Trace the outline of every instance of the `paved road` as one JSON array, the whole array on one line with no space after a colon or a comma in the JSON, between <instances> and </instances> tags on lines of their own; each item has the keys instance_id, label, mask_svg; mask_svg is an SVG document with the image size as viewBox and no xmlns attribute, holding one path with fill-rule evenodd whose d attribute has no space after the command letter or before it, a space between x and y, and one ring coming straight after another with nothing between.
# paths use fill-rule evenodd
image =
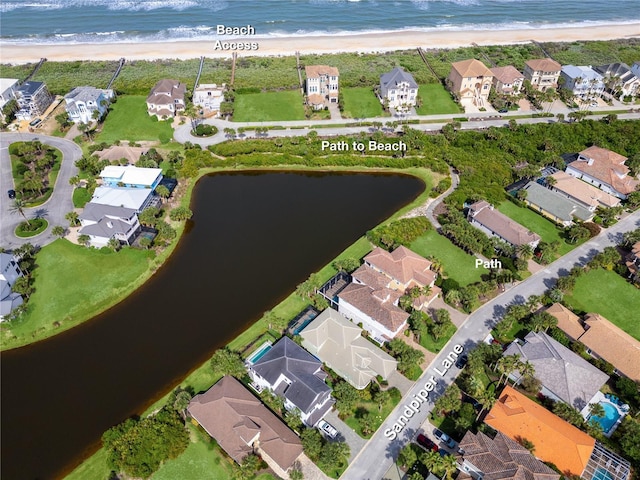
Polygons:
<instances>
[{"instance_id":1,"label":"paved road","mask_svg":"<svg viewBox=\"0 0 640 480\"><path fill-rule=\"evenodd\" d=\"M459 344L468 349L484 339L497 320L501 318L508 306L512 304L522 304L531 294L539 295L553 285L558 276L566 275L573 266L586 264L597 252L620 241L623 233L640 227L640 211L637 211L582 245L483 306L471 315L437 356L421 377L383 424L340 478L344 480L379 480L397 456L400 449L414 438L433 407L433 402L455 378L460 371L453 366L441 377L434 368L442 368L442 361L455 345ZM394 424L405 409L432 376L436 384L435 391L430 393L427 400L411 418L396 439L391 440L383 433Z\"/></svg>"},{"instance_id":2,"label":"paved road","mask_svg":"<svg viewBox=\"0 0 640 480\"><path fill-rule=\"evenodd\" d=\"M83 156L80 147L71 141L60 138L37 134L23 133L0 133L0 246L7 249L11 249L28 242L41 246L51 243L56 238L51 233L52 227L58 225L68 227L68 222L64 217L69 211L73 210L72 195L73 189L68 180L79 172L74 162ZM43 143L59 149L63 155L62 164L56 180L53 193L47 202L40 206L33 208L25 209L25 214L29 219L39 214L48 220L50 226L41 235L27 239L20 239L13 234L16 227L23 219L21 215L10 212L12 202L7 195L7 191L14 188L8 146L12 143L18 141L29 141L37 139Z\"/></svg>"}]
</instances>

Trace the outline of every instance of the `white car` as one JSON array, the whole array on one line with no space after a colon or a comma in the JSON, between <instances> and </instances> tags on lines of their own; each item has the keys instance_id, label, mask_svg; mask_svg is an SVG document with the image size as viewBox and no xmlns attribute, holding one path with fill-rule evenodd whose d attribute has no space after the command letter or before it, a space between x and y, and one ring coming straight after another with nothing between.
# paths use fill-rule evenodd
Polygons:
<instances>
[{"instance_id":1,"label":"white car","mask_svg":"<svg viewBox=\"0 0 640 480\"><path fill-rule=\"evenodd\" d=\"M336 438L337 434L338 436L338 431L330 424L324 420L320 420L317 425L317 428L323 432L331 438Z\"/></svg>"}]
</instances>

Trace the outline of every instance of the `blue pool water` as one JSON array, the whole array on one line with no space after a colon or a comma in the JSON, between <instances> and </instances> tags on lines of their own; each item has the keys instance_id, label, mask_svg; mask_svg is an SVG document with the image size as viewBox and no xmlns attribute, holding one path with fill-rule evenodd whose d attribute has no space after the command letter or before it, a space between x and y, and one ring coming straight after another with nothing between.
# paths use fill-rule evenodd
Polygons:
<instances>
[{"instance_id":1,"label":"blue pool water","mask_svg":"<svg viewBox=\"0 0 640 480\"><path fill-rule=\"evenodd\" d=\"M610 472L609 473L606 469L599 467L595 470L594 476L593 474L592 480L613 480L613 477Z\"/></svg>"},{"instance_id":2,"label":"blue pool water","mask_svg":"<svg viewBox=\"0 0 640 480\"><path fill-rule=\"evenodd\" d=\"M250 356L247 360L249 363L254 364L260 360L260 358L270 350L272 346L270 343L265 343L255 352Z\"/></svg>"},{"instance_id":3,"label":"blue pool water","mask_svg":"<svg viewBox=\"0 0 640 480\"><path fill-rule=\"evenodd\" d=\"M609 432L616 423L621 416L617 409L614 405L607 401L602 400L598 403L604 408L605 416L603 417L595 416L591 416L590 419L595 421L601 425L605 434Z\"/></svg>"}]
</instances>

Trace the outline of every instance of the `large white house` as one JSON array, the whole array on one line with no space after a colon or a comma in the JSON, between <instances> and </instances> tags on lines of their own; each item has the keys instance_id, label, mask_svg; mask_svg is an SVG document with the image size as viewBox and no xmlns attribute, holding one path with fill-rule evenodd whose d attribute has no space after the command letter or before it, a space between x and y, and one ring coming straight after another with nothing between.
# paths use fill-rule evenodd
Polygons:
<instances>
[{"instance_id":1,"label":"large white house","mask_svg":"<svg viewBox=\"0 0 640 480\"><path fill-rule=\"evenodd\" d=\"M605 89L604 77L589 66L584 66L564 65L561 70L561 77L564 81L562 87L571 91L573 95L583 100L593 99L602 95Z\"/></svg>"},{"instance_id":2,"label":"large white house","mask_svg":"<svg viewBox=\"0 0 640 480\"><path fill-rule=\"evenodd\" d=\"M75 88L64 97L66 102L65 109L69 115L69 119L74 123L83 123L88 124L97 119L94 112L98 112L97 118L101 117L106 113L110 101L113 96L113 90L104 90L89 86L83 86Z\"/></svg>"},{"instance_id":3,"label":"large white house","mask_svg":"<svg viewBox=\"0 0 640 480\"><path fill-rule=\"evenodd\" d=\"M30 120L44 113L51 104L54 98L48 90L44 82L28 81L18 87L16 91L16 98L18 103L19 109L16 113L16 118L23 120Z\"/></svg>"},{"instance_id":4,"label":"large white house","mask_svg":"<svg viewBox=\"0 0 640 480\"><path fill-rule=\"evenodd\" d=\"M192 101L194 105L200 107L205 115L215 112L219 112L221 104L224 100L224 92L226 88L226 84L219 85L215 84L200 84L194 89Z\"/></svg>"},{"instance_id":5,"label":"large white house","mask_svg":"<svg viewBox=\"0 0 640 480\"><path fill-rule=\"evenodd\" d=\"M625 97L629 96L634 97L640 93L640 79L637 75L633 73L630 67L624 63L618 62L595 67L593 69L604 77L607 91L617 97Z\"/></svg>"},{"instance_id":6,"label":"large white house","mask_svg":"<svg viewBox=\"0 0 640 480\"><path fill-rule=\"evenodd\" d=\"M13 255L4 252L0 254L0 322L15 308L24 303L21 295L12 291L12 287L18 278L23 275L18 263L18 259Z\"/></svg>"},{"instance_id":7,"label":"large white house","mask_svg":"<svg viewBox=\"0 0 640 480\"><path fill-rule=\"evenodd\" d=\"M88 203L79 217L82 227L79 231L80 235L89 235L91 245L98 248L107 246L110 240L114 239L118 241L122 244L130 245L135 239L136 234L141 230L141 227L135 210L122 207L117 207L93 203Z\"/></svg>"},{"instance_id":8,"label":"large white house","mask_svg":"<svg viewBox=\"0 0 640 480\"><path fill-rule=\"evenodd\" d=\"M154 115L159 119L163 119L173 117L180 111L184 110L185 106L185 101L186 85L178 80L168 79L164 79L157 82L152 89L146 100L148 114L152 116Z\"/></svg>"},{"instance_id":9,"label":"large white house","mask_svg":"<svg viewBox=\"0 0 640 480\"><path fill-rule=\"evenodd\" d=\"M16 92L19 83L18 79L0 78L0 118L4 118L3 110L6 104L10 101L16 98Z\"/></svg>"},{"instance_id":10,"label":"large white house","mask_svg":"<svg viewBox=\"0 0 640 480\"><path fill-rule=\"evenodd\" d=\"M391 108L398 110L407 110L415 106L417 102L419 86L411 74L398 67L396 67L391 71L380 76L380 99L383 104L387 104Z\"/></svg>"},{"instance_id":11,"label":"large white house","mask_svg":"<svg viewBox=\"0 0 640 480\"><path fill-rule=\"evenodd\" d=\"M121 207L132 209L139 213L153 203L155 197L154 191L150 189L119 187L108 187L102 186L96 188L92 197L91 203Z\"/></svg>"},{"instance_id":12,"label":"large white house","mask_svg":"<svg viewBox=\"0 0 640 480\"><path fill-rule=\"evenodd\" d=\"M163 177L161 168L142 168L131 165L123 166L117 166L109 165L101 171L100 176L105 186L116 187L143 188L154 189L159 184Z\"/></svg>"}]
</instances>

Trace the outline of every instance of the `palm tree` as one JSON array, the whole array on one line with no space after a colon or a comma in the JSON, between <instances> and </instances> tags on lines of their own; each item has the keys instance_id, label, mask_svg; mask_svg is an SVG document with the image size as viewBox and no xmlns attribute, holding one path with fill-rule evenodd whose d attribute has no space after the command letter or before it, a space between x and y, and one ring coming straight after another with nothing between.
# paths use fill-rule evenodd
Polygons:
<instances>
[{"instance_id":1,"label":"palm tree","mask_svg":"<svg viewBox=\"0 0 640 480\"><path fill-rule=\"evenodd\" d=\"M170 196L170 192L168 188L164 185L158 185L155 190L156 194L161 197L164 201Z\"/></svg>"},{"instance_id":2,"label":"palm tree","mask_svg":"<svg viewBox=\"0 0 640 480\"><path fill-rule=\"evenodd\" d=\"M79 217L77 212L74 211L70 211L72 212L68 212L65 216L65 219L68 220L71 226L77 226L79 223Z\"/></svg>"},{"instance_id":3,"label":"palm tree","mask_svg":"<svg viewBox=\"0 0 640 480\"><path fill-rule=\"evenodd\" d=\"M444 477L448 480L452 480L453 476L458 469L458 464L455 455L445 455L442 459L441 467L444 473Z\"/></svg>"},{"instance_id":4,"label":"palm tree","mask_svg":"<svg viewBox=\"0 0 640 480\"><path fill-rule=\"evenodd\" d=\"M481 407L481 409L478 413L476 420L477 421L485 410L490 410L496 401L495 395L486 389L481 391L479 397L478 395L477 400Z\"/></svg>"},{"instance_id":5,"label":"palm tree","mask_svg":"<svg viewBox=\"0 0 640 480\"><path fill-rule=\"evenodd\" d=\"M426 466L428 470L432 471L436 471L438 472L442 470L442 458L439 453L432 450L424 453L420 455L420 462Z\"/></svg>"},{"instance_id":6,"label":"palm tree","mask_svg":"<svg viewBox=\"0 0 640 480\"><path fill-rule=\"evenodd\" d=\"M605 416L605 412L603 406L599 403L593 403L589 404L589 413L591 417L599 417L601 418Z\"/></svg>"},{"instance_id":7,"label":"palm tree","mask_svg":"<svg viewBox=\"0 0 640 480\"><path fill-rule=\"evenodd\" d=\"M78 236L78 240L77 238L79 244L87 247L90 241L90 237L89 236L85 234L82 234Z\"/></svg>"},{"instance_id":8,"label":"palm tree","mask_svg":"<svg viewBox=\"0 0 640 480\"><path fill-rule=\"evenodd\" d=\"M498 384L502 383L503 378L506 377L508 380L508 376L517 368L518 363L520 363L520 355L516 354L517 355L510 355L504 356L499 359L496 364L496 371L501 374Z\"/></svg>"},{"instance_id":9,"label":"palm tree","mask_svg":"<svg viewBox=\"0 0 640 480\"><path fill-rule=\"evenodd\" d=\"M52 234L59 237L63 237L64 236L66 232L64 227L57 225L59 226L54 226L51 231Z\"/></svg>"},{"instance_id":10,"label":"palm tree","mask_svg":"<svg viewBox=\"0 0 640 480\"><path fill-rule=\"evenodd\" d=\"M523 377L533 377L535 374L535 369L533 365L528 360L524 362L519 361L517 365L517 371L521 374L517 382L518 384Z\"/></svg>"},{"instance_id":11,"label":"palm tree","mask_svg":"<svg viewBox=\"0 0 640 480\"><path fill-rule=\"evenodd\" d=\"M11 213L15 213L19 214L25 219L26 223L30 226L30 223L25 214L26 203L23 199L15 198L10 208Z\"/></svg>"}]
</instances>

